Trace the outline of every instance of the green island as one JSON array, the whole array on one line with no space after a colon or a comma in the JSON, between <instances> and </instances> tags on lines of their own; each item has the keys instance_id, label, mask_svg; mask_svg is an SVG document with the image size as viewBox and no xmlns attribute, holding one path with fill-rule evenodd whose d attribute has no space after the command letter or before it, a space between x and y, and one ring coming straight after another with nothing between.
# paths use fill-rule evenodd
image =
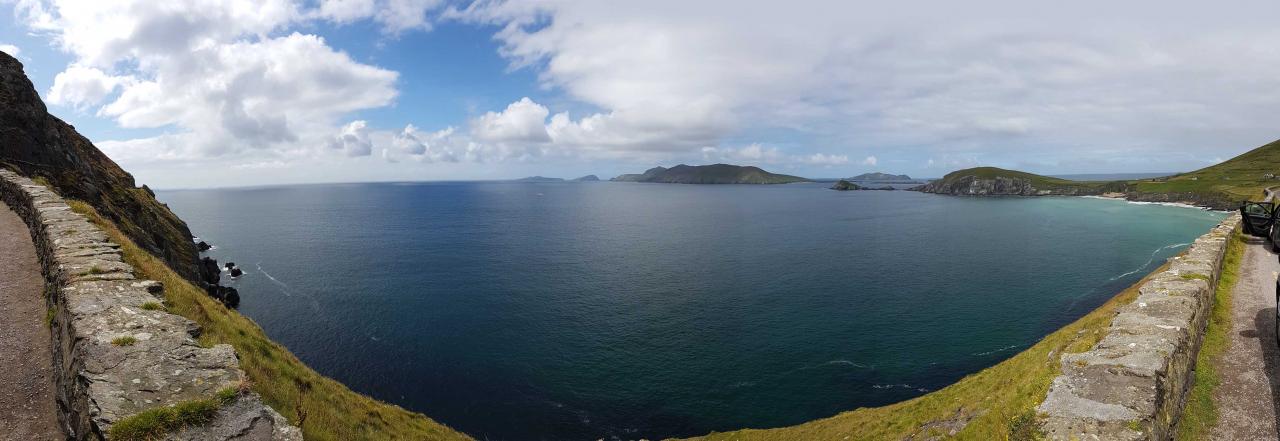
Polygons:
<instances>
[{"instance_id":1,"label":"green island","mask_svg":"<svg viewBox=\"0 0 1280 441\"><path fill-rule=\"evenodd\" d=\"M670 168L660 167L652 168L641 174L625 174L615 177L610 181L631 182L697 184L781 184L801 182L809 182L809 180L801 177L772 173L754 166L741 166L725 164L718 164L699 166L692 166L681 164Z\"/></svg>"}]
</instances>

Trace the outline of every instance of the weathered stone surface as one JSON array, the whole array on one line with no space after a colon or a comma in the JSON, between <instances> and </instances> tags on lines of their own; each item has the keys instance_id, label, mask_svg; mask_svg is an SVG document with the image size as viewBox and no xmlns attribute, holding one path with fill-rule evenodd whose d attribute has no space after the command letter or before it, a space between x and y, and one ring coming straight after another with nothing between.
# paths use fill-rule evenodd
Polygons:
<instances>
[{"instance_id":1,"label":"weathered stone surface","mask_svg":"<svg viewBox=\"0 0 1280 441\"><path fill-rule=\"evenodd\" d=\"M1119 309L1104 337L1089 351L1061 356L1062 374L1053 381L1048 394L1037 410L1043 415L1042 428L1051 440L1169 440L1180 414L1213 299L1213 291L1229 236L1239 225L1239 215L1231 215L1191 245L1184 254L1173 259L1168 269L1151 277L1139 287L1139 295L1134 302Z\"/></svg>"},{"instance_id":2,"label":"weathered stone surface","mask_svg":"<svg viewBox=\"0 0 1280 441\"><path fill-rule=\"evenodd\" d=\"M157 303L164 288L159 282L135 279L133 268L124 262L119 245L108 242L108 235L68 208L61 198L48 189L7 170L0 170L0 200L11 206L28 225L44 270L53 317L53 342L58 401L63 425L74 440L102 440L113 423L145 410L189 400L213 397L220 389L239 386L245 380L233 348L224 344L201 348L194 339L199 333L199 327L188 319L157 309L145 309L144 304ZM211 425L190 428L170 436L172 440L301 440L301 432L253 394L246 394L224 407Z\"/></svg>"},{"instance_id":3,"label":"weathered stone surface","mask_svg":"<svg viewBox=\"0 0 1280 441\"><path fill-rule=\"evenodd\" d=\"M166 440L177 441L219 441L226 440L249 441L288 440L302 440L300 429L290 425L283 417L261 402L260 398L255 395L241 397L235 402L220 409L218 417L212 424L196 428L189 428L170 435Z\"/></svg>"}]
</instances>

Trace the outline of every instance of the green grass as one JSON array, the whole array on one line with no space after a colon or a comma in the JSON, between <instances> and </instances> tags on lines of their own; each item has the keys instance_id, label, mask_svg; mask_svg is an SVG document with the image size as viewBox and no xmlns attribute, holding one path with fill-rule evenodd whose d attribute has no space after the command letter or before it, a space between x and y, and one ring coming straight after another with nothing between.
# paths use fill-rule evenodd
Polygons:
<instances>
[{"instance_id":1,"label":"green grass","mask_svg":"<svg viewBox=\"0 0 1280 441\"><path fill-rule=\"evenodd\" d=\"M1060 354L1084 352L1101 340L1118 308L1131 302L1138 296L1138 288L1145 279L1121 292L1092 312L1054 332L1024 351L996 365L966 377L947 387L913 399L882 407L857 409L795 426L772 429L753 429L711 434L693 439L704 440L767 441L800 440L899 440L909 437L917 439L943 434L933 426L963 415L972 418L954 438L965 440L1036 440L1044 436L1039 431L1035 407L1042 402L1053 379L1060 374ZM1165 270L1165 265L1152 274Z\"/></svg>"},{"instance_id":2,"label":"green grass","mask_svg":"<svg viewBox=\"0 0 1280 441\"><path fill-rule=\"evenodd\" d=\"M131 336L120 336L122 337L117 337L110 341L112 345L119 346L130 346L134 344L138 341L135 337Z\"/></svg>"},{"instance_id":3,"label":"green grass","mask_svg":"<svg viewBox=\"0 0 1280 441\"><path fill-rule=\"evenodd\" d=\"M95 266L91 266L88 270L88 274L98 275L99 274L103 274L107 272L107 271L98 266L94 265Z\"/></svg>"},{"instance_id":4,"label":"green grass","mask_svg":"<svg viewBox=\"0 0 1280 441\"><path fill-rule=\"evenodd\" d=\"M352 391L342 384L319 374L307 366L284 347L270 340L256 323L208 296L200 289L171 270L162 260L140 248L111 223L85 202L68 201L73 210L86 216L105 231L114 242L121 245L126 263L132 265L140 276L162 282L166 289L166 300L169 311L195 321L204 329L197 341L206 347L221 343L231 344L235 349L253 390L261 395L268 404L301 428L307 440L471 440L466 435L451 429L419 413L411 412Z\"/></svg>"},{"instance_id":5,"label":"green grass","mask_svg":"<svg viewBox=\"0 0 1280 441\"><path fill-rule=\"evenodd\" d=\"M56 308L51 307L46 310L45 323L47 327L52 325L56 318L57 312Z\"/></svg>"},{"instance_id":6,"label":"green grass","mask_svg":"<svg viewBox=\"0 0 1280 441\"><path fill-rule=\"evenodd\" d=\"M1209 276L1201 274L1184 274L1179 277L1186 280L1200 280L1209 281L1211 280Z\"/></svg>"},{"instance_id":7,"label":"green grass","mask_svg":"<svg viewBox=\"0 0 1280 441\"><path fill-rule=\"evenodd\" d=\"M185 401L171 406L152 408L121 420L112 425L108 432L108 438L114 441L148 441L164 439L166 434L188 426L197 426L207 424L215 418L220 407L234 400L239 394L236 388L231 387L218 391L215 397Z\"/></svg>"},{"instance_id":8,"label":"green grass","mask_svg":"<svg viewBox=\"0 0 1280 441\"><path fill-rule=\"evenodd\" d=\"M157 302L146 302L141 305L141 309L146 310L152 311L157 310L162 310L163 306Z\"/></svg>"},{"instance_id":9,"label":"green grass","mask_svg":"<svg viewBox=\"0 0 1280 441\"><path fill-rule=\"evenodd\" d=\"M1237 282L1245 248L1245 236L1237 232L1230 240L1224 258L1222 271L1217 284L1214 301L1202 345L1196 360L1194 382L1191 387L1177 430L1176 439L1182 441L1190 441L1208 439L1209 431L1217 423L1219 415L1213 396L1214 391L1221 381L1217 368L1218 362L1226 349L1229 341L1229 333L1232 327L1231 305L1234 288Z\"/></svg>"},{"instance_id":10,"label":"green grass","mask_svg":"<svg viewBox=\"0 0 1280 441\"><path fill-rule=\"evenodd\" d=\"M1138 191L1148 193L1187 193L1213 195L1235 202L1250 199L1261 198L1264 188L1280 185L1280 180L1263 178L1265 174L1280 174L1280 141L1275 141L1215 165L1191 172L1160 179L1149 179L1132 182Z\"/></svg>"}]
</instances>

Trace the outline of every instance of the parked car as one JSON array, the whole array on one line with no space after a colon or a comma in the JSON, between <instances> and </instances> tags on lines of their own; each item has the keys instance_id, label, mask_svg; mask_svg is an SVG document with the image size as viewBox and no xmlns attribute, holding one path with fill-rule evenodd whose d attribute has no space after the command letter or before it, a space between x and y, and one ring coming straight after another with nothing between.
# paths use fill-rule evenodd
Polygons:
<instances>
[{"instance_id":1,"label":"parked car","mask_svg":"<svg viewBox=\"0 0 1280 441\"><path fill-rule=\"evenodd\" d=\"M1246 233L1256 237L1263 237L1268 238L1273 250L1280 252L1280 226L1277 226L1277 217L1280 213L1275 202L1244 202L1240 208L1243 222L1243 229ZM1276 340L1280 345L1280 280L1276 280L1276 287Z\"/></svg>"},{"instance_id":2,"label":"parked car","mask_svg":"<svg viewBox=\"0 0 1280 441\"><path fill-rule=\"evenodd\" d=\"M1280 229L1275 226L1278 213L1276 202L1244 202L1240 209L1243 220L1243 228L1245 232L1253 236L1269 238L1273 250L1280 251Z\"/></svg>"}]
</instances>

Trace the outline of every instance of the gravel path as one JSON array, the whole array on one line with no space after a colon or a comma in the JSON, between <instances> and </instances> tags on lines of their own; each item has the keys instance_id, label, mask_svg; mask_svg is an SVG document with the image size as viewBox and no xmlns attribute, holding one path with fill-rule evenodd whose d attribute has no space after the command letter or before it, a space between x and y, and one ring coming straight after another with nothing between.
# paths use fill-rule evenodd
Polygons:
<instances>
[{"instance_id":1,"label":"gravel path","mask_svg":"<svg viewBox=\"0 0 1280 441\"><path fill-rule=\"evenodd\" d=\"M16 214L0 202L0 441L52 440L65 438L58 424L53 388L50 333L44 322L46 307L42 296L43 280L27 227Z\"/></svg>"},{"instance_id":2,"label":"gravel path","mask_svg":"<svg viewBox=\"0 0 1280 441\"><path fill-rule=\"evenodd\" d=\"M1218 367L1222 381L1214 395L1221 417L1212 431L1212 438L1218 440L1277 440L1278 405L1275 397L1280 397L1280 350L1276 337L1276 280L1280 265L1276 254L1270 251L1267 242L1261 238L1250 238L1242 264L1241 275L1233 292L1232 308L1233 328L1229 334L1230 341Z\"/></svg>"}]
</instances>

